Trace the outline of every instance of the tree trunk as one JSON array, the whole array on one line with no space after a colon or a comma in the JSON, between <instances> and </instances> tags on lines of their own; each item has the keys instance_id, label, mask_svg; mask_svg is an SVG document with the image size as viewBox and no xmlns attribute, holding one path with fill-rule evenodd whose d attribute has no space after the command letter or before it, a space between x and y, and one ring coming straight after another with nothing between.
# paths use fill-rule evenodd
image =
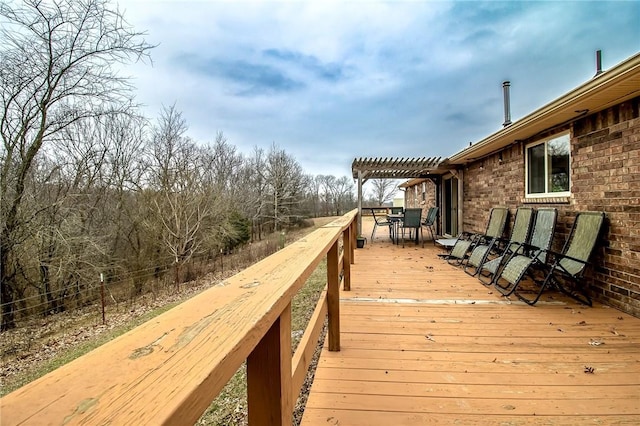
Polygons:
<instances>
[{"instance_id":1,"label":"tree trunk","mask_svg":"<svg viewBox=\"0 0 640 426\"><path fill-rule=\"evenodd\" d=\"M9 229L10 223L7 221L0 240L0 290L1 316L0 331L6 331L16 327L15 318L15 289L12 283L15 275L14 266L10 261L13 249L10 244L11 238L11 232Z\"/></svg>"}]
</instances>

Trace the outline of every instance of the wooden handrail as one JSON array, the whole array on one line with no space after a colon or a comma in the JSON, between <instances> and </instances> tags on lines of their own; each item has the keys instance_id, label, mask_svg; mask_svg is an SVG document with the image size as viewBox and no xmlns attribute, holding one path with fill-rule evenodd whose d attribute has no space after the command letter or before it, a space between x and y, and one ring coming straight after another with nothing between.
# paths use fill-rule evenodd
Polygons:
<instances>
[{"instance_id":1,"label":"wooden handrail","mask_svg":"<svg viewBox=\"0 0 640 426\"><path fill-rule=\"evenodd\" d=\"M194 424L246 359L249 420L251 425L291 425L295 398L299 393L326 315L329 319L328 334L330 350L339 350L339 287L341 271L344 288L350 287L350 266L354 257L356 209L217 285L115 339L0 399L0 422L3 426L26 424ZM291 300L325 256L327 257L327 289L323 294L295 354L291 356Z\"/></svg>"}]
</instances>

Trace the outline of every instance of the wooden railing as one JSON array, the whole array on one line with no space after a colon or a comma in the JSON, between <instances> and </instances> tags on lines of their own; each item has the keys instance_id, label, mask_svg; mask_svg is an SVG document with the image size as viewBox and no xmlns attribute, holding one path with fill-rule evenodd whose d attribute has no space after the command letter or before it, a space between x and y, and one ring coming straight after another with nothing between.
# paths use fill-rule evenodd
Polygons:
<instances>
[{"instance_id":1,"label":"wooden railing","mask_svg":"<svg viewBox=\"0 0 640 426\"><path fill-rule=\"evenodd\" d=\"M362 207L362 215L365 216L372 216L372 209L377 214L383 215L391 213L391 208L393 207L387 206L376 206L372 207L371 206L367 207Z\"/></svg>"},{"instance_id":2,"label":"wooden railing","mask_svg":"<svg viewBox=\"0 0 640 426\"><path fill-rule=\"evenodd\" d=\"M0 399L0 422L2 426L25 424L114 424L131 425L154 424L194 424L246 359L247 363L248 416L250 425L291 425L294 404L304 380L326 316L328 320L329 350L340 350L339 287L341 280L345 290L350 290L350 266L354 257L356 209L219 284L106 344ZM294 355L291 348L291 300L325 256L327 260L327 288L319 302Z\"/></svg>"}]
</instances>

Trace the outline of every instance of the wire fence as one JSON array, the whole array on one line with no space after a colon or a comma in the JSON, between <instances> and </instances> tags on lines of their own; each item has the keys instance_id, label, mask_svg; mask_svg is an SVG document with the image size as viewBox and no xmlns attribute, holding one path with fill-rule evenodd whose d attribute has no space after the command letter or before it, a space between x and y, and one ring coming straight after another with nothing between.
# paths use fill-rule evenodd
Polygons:
<instances>
[{"instance_id":1,"label":"wire fence","mask_svg":"<svg viewBox=\"0 0 640 426\"><path fill-rule=\"evenodd\" d=\"M0 347L2 357L29 349L33 341L45 334L54 335L75 323L81 323L89 325L99 325L103 323L103 312L106 324L111 316L152 304L155 300L166 299L168 295L178 299L181 294L188 295L192 289L214 285L219 280L254 263L259 260L272 254L285 245L285 240L283 234L275 234L259 242L247 245L225 254L220 253L213 258L209 255L194 257L181 267L181 276L176 284L175 277L175 263L169 263L128 271L123 271L107 276L102 287L99 274L92 282L82 284L83 290L80 298L75 293L55 294L35 293L13 301L16 328L3 332ZM51 306L63 306L60 312L54 311ZM60 323L57 330L54 325L56 322ZM100 292L104 288L104 299ZM24 334L31 334L26 340Z\"/></svg>"},{"instance_id":2,"label":"wire fence","mask_svg":"<svg viewBox=\"0 0 640 426\"><path fill-rule=\"evenodd\" d=\"M280 249L286 243L280 234L264 240L258 244L253 244L207 262L202 259L192 259L193 274L198 273L196 278L180 284L180 290L176 288L170 265L163 265L164 276L147 282L142 293L132 293L131 277L146 271L150 268L133 271L126 275L105 285L105 305L101 304L99 278L93 286L91 296L84 305L55 314L39 313L36 308L42 308L44 303L37 303L20 313L16 328L3 332L0 341L0 353L4 366L0 372L6 376L11 375L13 370L18 371L20 367L11 361L22 359L27 362L53 358L59 349L76 345L78 342L112 328L125 325L148 312L170 303L178 303L210 287ZM32 302L33 296L22 300Z\"/></svg>"}]
</instances>

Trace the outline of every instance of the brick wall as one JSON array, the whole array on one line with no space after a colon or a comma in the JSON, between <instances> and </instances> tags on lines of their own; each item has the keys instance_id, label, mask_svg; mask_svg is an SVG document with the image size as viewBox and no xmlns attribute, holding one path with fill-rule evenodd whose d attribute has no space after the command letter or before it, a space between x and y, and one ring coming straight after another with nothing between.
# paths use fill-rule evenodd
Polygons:
<instances>
[{"instance_id":1,"label":"brick wall","mask_svg":"<svg viewBox=\"0 0 640 426\"><path fill-rule=\"evenodd\" d=\"M640 97L577 121L573 128L572 151L572 207L574 211L585 210L605 211L608 219L605 231L605 240L596 253L593 277L593 289L596 296L610 305L640 316L640 106Z\"/></svg>"},{"instance_id":2,"label":"brick wall","mask_svg":"<svg viewBox=\"0 0 640 426\"><path fill-rule=\"evenodd\" d=\"M436 195L436 187L432 180L427 179L423 182L420 182L412 186L408 186L405 192L405 208L414 208L419 207L423 209L423 219L424 219L429 208L436 205L435 201Z\"/></svg>"},{"instance_id":3,"label":"brick wall","mask_svg":"<svg viewBox=\"0 0 640 426\"><path fill-rule=\"evenodd\" d=\"M553 248L561 251L578 211L590 210L605 211L607 218L605 229L592 259L594 266L587 271L586 281L590 286L594 297L609 305L640 317L640 97L598 113L590 115L564 128L559 128L530 140L517 142L500 152L470 164L465 168L464 183L464 230L485 231L491 206L509 206L512 221L516 208L525 202L532 207L556 207L559 213ZM566 199L552 199L538 200L534 203L524 199L524 146L528 143L568 129L571 133L571 196Z\"/></svg>"},{"instance_id":4,"label":"brick wall","mask_svg":"<svg viewBox=\"0 0 640 426\"><path fill-rule=\"evenodd\" d=\"M497 206L504 206L509 207L511 213L515 213L515 209L519 205L524 194L524 157L522 145L518 143L494 155L471 164L464 170L463 207L464 215L462 229L466 231L482 232L486 230L490 208ZM506 232L509 232L509 225Z\"/></svg>"}]
</instances>

